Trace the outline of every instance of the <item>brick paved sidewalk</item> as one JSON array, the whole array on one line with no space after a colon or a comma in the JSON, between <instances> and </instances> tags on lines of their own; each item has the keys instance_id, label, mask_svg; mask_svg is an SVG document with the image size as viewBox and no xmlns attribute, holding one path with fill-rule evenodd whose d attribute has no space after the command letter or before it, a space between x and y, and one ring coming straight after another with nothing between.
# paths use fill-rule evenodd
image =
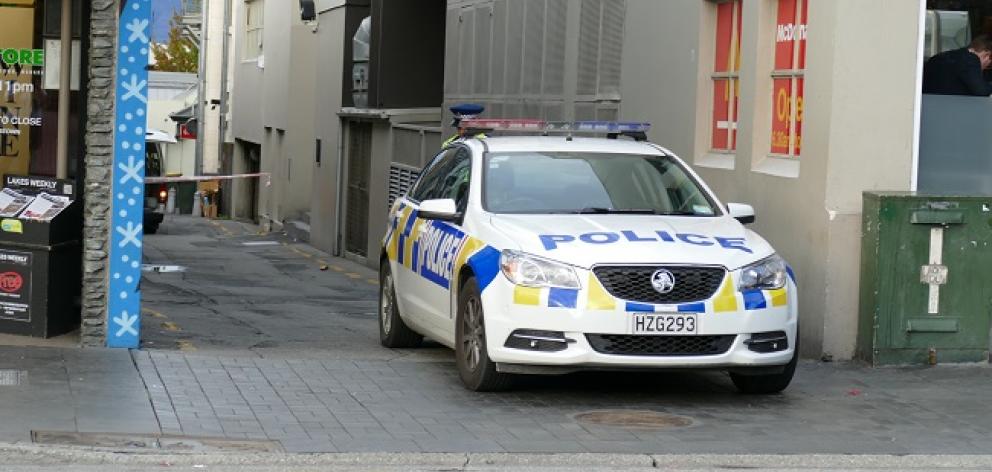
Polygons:
<instances>
[{"instance_id":1,"label":"brick paved sidewalk","mask_svg":"<svg viewBox=\"0 0 992 472\"><path fill-rule=\"evenodd\" d=\"M985 366L896 369L871 369L845 364L802 363L795 383L784 395L763 397L738 395L722 374L595 374L531 379L514 392L477 394L462 389L448 353L440 349L428 349L429 357L411 349L408 356L390 360L297 359L284 357L218 356L172 352L134 352L134 359L148 388L164 433L280 441L287 451L306 452L525 452L706 453L977 454L992 451L992 414L987 398L992 392L992 370ZM649 410L691 417L695 424L684 428L653 430L591 425L575 419L578 413L606 409Z\"/></svg>"}]
</instances>

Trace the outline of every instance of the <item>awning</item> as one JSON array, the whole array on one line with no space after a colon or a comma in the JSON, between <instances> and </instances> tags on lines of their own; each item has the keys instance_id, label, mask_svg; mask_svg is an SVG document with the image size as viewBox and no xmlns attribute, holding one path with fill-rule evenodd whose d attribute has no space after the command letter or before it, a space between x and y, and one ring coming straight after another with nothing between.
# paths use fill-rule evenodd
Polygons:
<instances>
[{"instance_id":1,"label":"awning","mask_svg":"<svg viewBox=\"0 0 992 472\"><path fill-rule=\"evenodd\" d=\"M155 129L146 129L146 141L149 142L174 143L178 142L176 138L172 135L163 131Z\"/></svg>"},{"instance_id":2,"label":"awning","mask_svg":"<svg viewBox=\"0 0 992 472\"><path fill-rule=\"evenodd\" d=\"M174 121L180 123L184 123L188 121L196 116L196 105L194 104L171 114L168 116Z\"/></svg>"}]
</instances>

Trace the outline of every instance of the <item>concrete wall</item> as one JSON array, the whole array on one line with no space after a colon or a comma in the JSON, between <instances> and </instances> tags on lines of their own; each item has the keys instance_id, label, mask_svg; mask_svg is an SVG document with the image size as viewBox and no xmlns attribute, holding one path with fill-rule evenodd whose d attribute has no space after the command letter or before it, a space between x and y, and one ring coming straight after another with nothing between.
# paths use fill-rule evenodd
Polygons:
<instances>
[{"instance_id":1,"label":"concrete wall","mask_svg":"<svg viewBox=\"0 0 992 472\"><path fill-rule=\"evenodd\" d=\"M709 124L712 95L709 75L713 60L715 4L704 0L665 1L628 0L622 79L622 118L652 121L651 139L668 147L695 166L724 201L741 201L755 205L759 219L753 228L767 238L794 267L799 278L803 354L847 359L853 356L857 327L861 192L874 189L905 190L911 188L917 65L918 16L921 7L919 0L835 0L810 2L806 82L803 156L796 162L769 157L772 104L770 73L772 69L776 5L775 0L745 0L743 15L739 140L736 155L716 155L709 152Z\"/></svg>"},{"instance_id":2,"label":"concrete wall","mask_svg":"<svg viewBox=\"0 0 992 472\"><path fill-rule=\"evenodd\" d=\"M313 58L316 77L319 77L319 85L311 98L314 105L312 117L315 124L314 138L322 141L322 160L320 164L313 163L311 184L313 190L310 196L311 220L310 243L323 251L332 252L336 250L336 236L338 229L335 218L338 201L336 184L338 180L340 151L342 139L341 121L337 114L342 108L342 65L344 61L344 33L346 14L343 2L327 5L320 11L318 19L320 26L316 35L320 53Z\"/></svg>"},{"instance_id":3,"label":"concrete wall","mask_svg":"<svg viewBox=\"0 0 992 472\"><path fill-rule=\"evenodd\" d=\"M260 59L245 59L244 53L245 2L237 2L233 17L235 58L232 98L232 132L234 138L262 145L261 171L271 173L271 185L259 185L258 212L263 224L279 229L288 220L297 219L310 210L312 181L314 139L316 126L314 119L316 84L316 50L319 36L310 26L302 24L295 9L278 0L267 0L264 6L263 55ZM245 162L232 162L232 169L245 168ZM243 159L243 153L234 152L234 160ZM234 194L241 194L241 189L235 189Z\"/></svg>"}]
</instances>

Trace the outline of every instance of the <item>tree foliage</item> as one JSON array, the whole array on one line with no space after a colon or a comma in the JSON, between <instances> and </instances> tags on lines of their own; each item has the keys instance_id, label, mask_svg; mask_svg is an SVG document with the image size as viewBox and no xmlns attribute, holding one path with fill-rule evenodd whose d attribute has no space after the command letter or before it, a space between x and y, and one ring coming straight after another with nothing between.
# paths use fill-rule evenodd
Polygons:
<instances>
[{"instance_id":1,"label":"tree foliage","mask_svg":"<svg viewBox=\"0 0 992 472\"><path fill-rule=\"evenodd\" d=\"M198 69L198 45L183 35L180 15L176 12L171 19L167 42L153 45L153 52L156 63L155 69L160 71L173 72L185 72L196 73Z\"/></svg>"}]
</instances>

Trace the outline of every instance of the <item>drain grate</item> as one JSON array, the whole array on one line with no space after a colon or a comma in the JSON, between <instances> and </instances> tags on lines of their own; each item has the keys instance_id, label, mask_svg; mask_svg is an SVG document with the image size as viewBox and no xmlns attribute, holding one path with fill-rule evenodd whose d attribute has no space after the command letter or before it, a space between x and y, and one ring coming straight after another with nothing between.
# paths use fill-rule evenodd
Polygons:
<instances>
[{"instance_id":1,"label":"drain grate","mask_svg":"<svg viewBox=\"0 0 992 472\"><path fill-rule=\"evenodd\" d=\"M634 429L652 429L650 430L680 428L692 426L695 422L690 418L682 416L647 410L600 410L581 413L575 416L576 420L583 423L605 426L609 426Z\"/></svg>"},{"instance_id":2,"label":"drain grate","mask_svg":"<svg viewBox=\"0 0 992 472\"><path fill-rule=\"evenodd\" d=\"M27 371L4 369L0 369L0 386L20 386L26 379L27 375Z\"/></svg>"}]
</instances>

